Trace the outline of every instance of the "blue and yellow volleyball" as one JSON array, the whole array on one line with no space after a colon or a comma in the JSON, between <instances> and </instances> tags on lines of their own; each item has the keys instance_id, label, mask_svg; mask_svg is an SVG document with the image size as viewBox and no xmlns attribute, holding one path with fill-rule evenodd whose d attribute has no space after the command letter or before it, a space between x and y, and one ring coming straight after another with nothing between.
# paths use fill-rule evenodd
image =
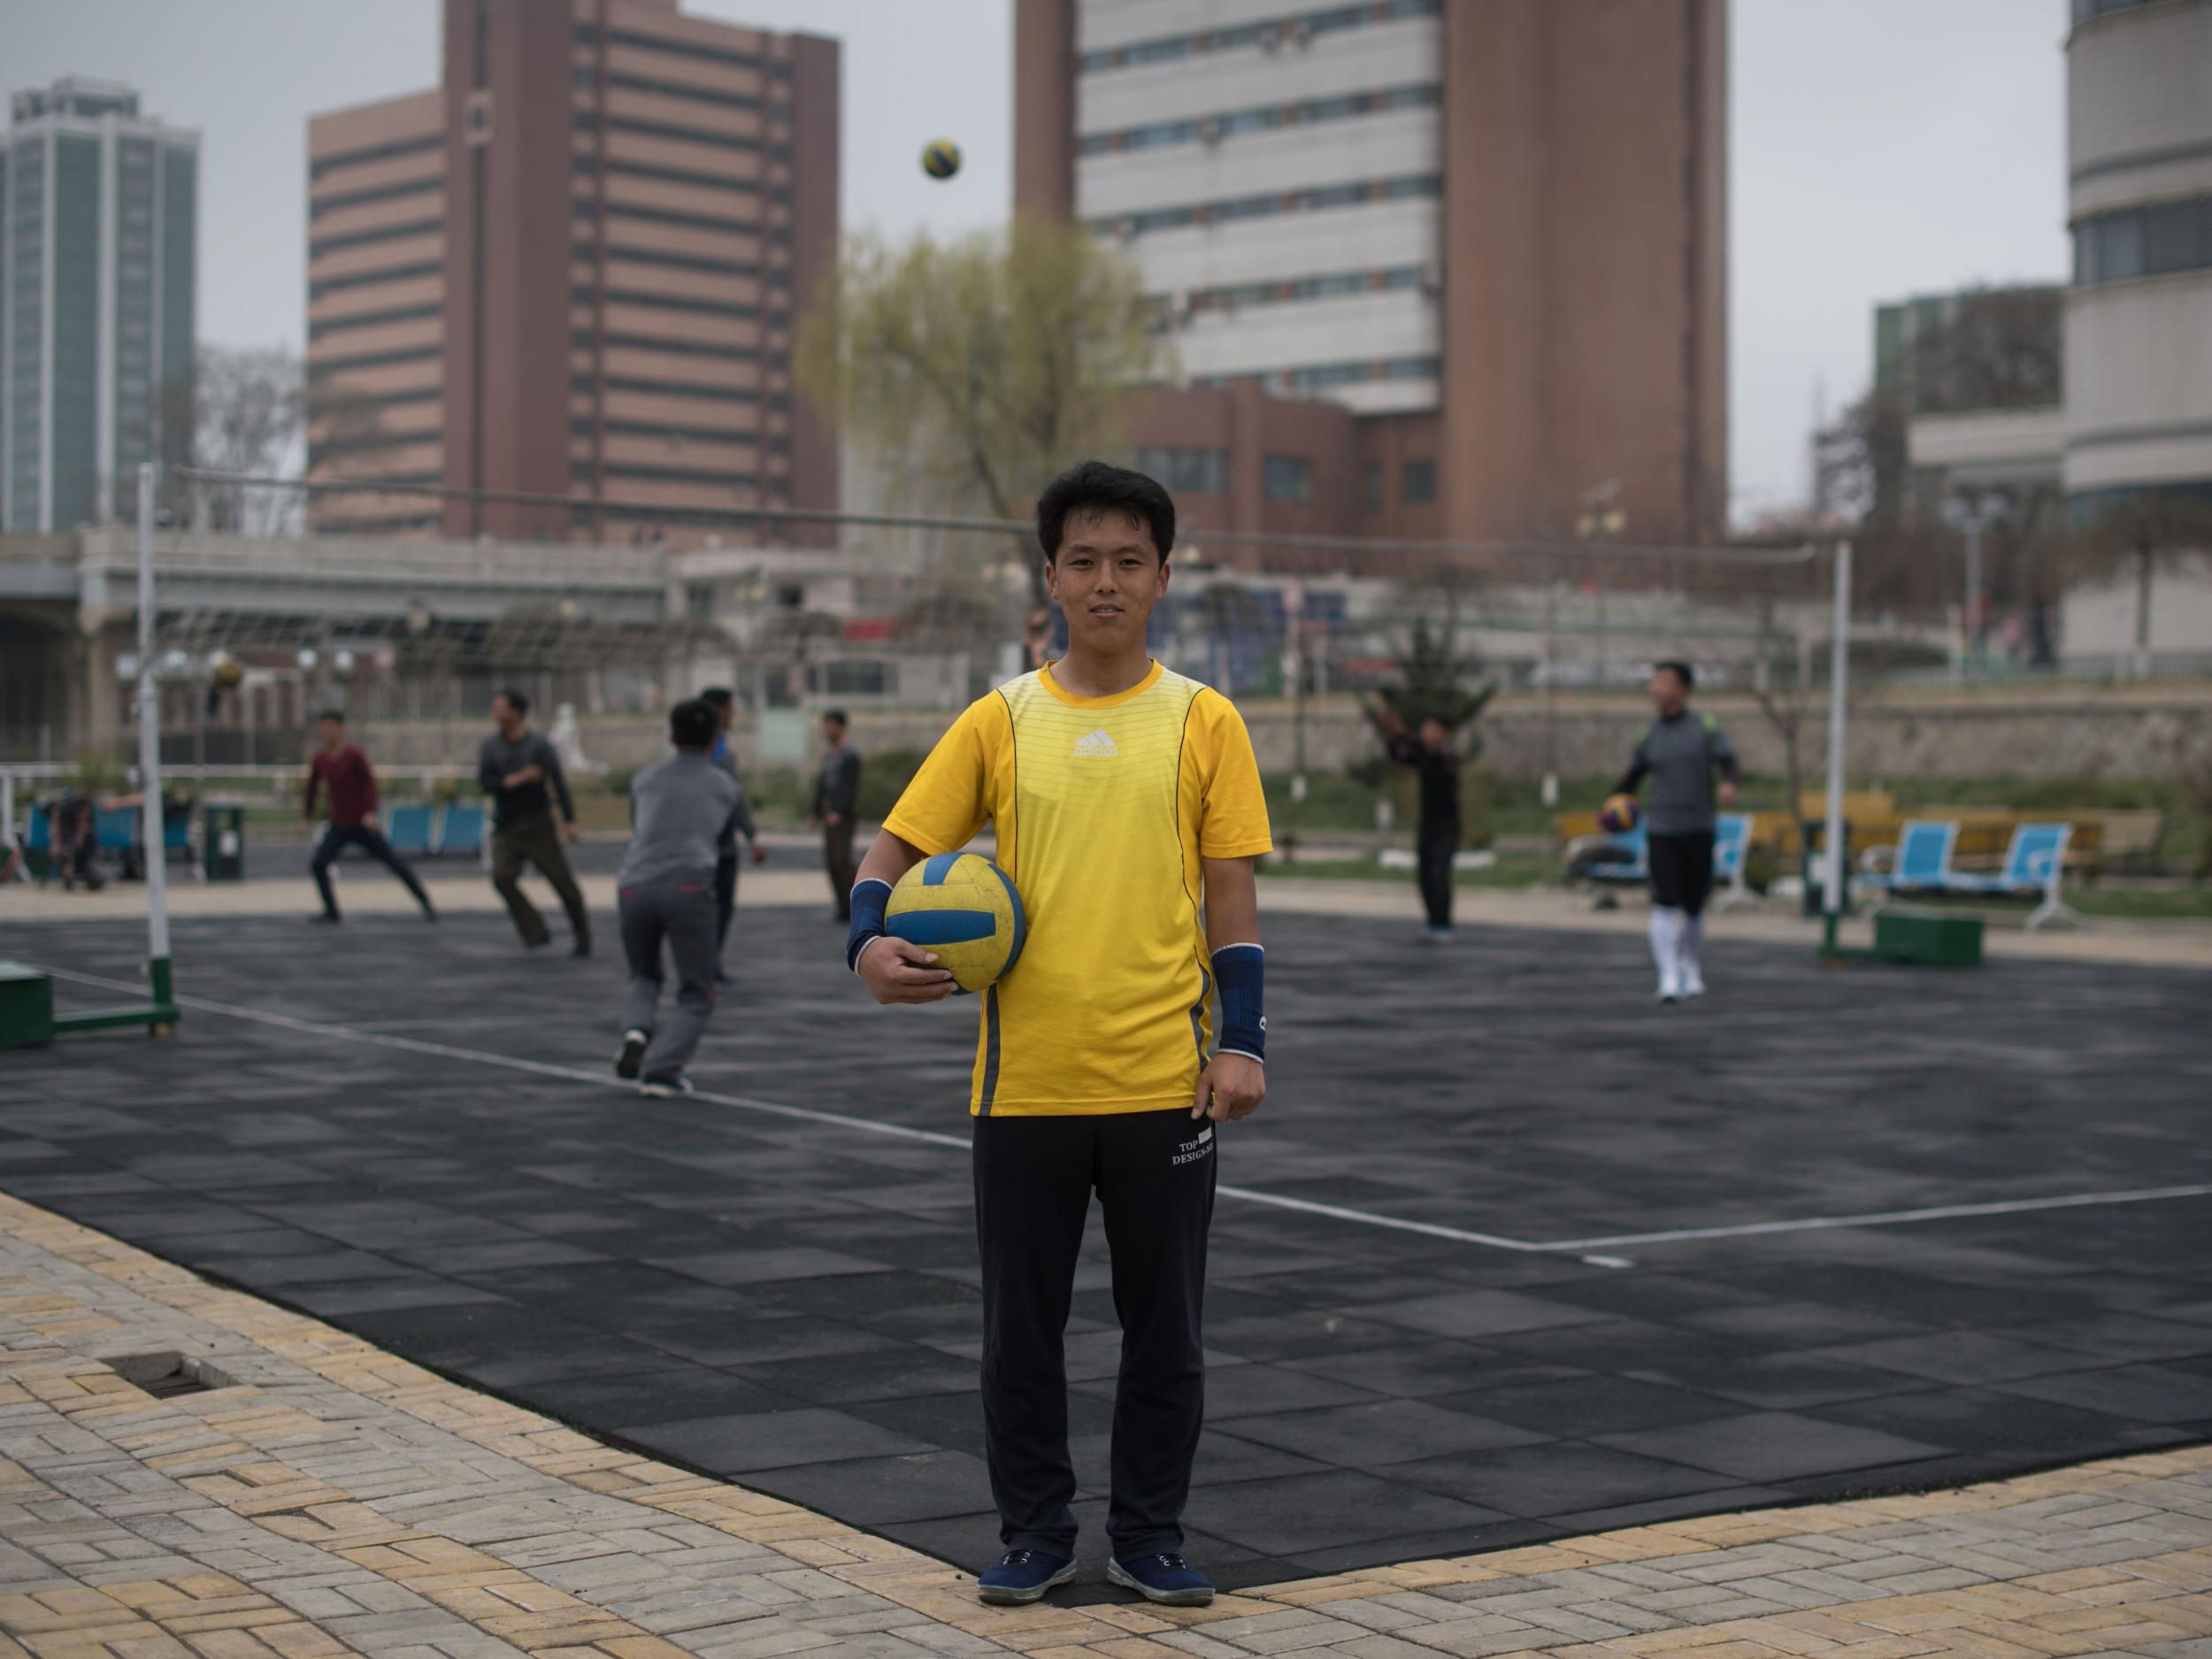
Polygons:
<instances>
[{"instance_id":1,"label":"blue and yellow volleyball","mask_svg":"<svg viewBox=\"0 0 2212 1659\"><path fill-rule=\"evenodd\" d=\"M1633 829L1640 819L1640 811L1635 797L1625 794L1616 794L1606 800L1598 815L1600 826L1609 833L1622 834Z\"/></svg>"},{"instance_id":2,"label":"blue and yellow volleyball","mask_svg":"<svg viewBox=\"0 0 2212 1659\"><path fill-rule=\"evenodd\" d=\"M895 887L886 908L886 932L931 950L964 991L980 993L1014 968L1026 936L1026 916L1012 881L992 860L975 853L949 853L933 856L910 869Z\"/></svg>"},{"instance_id":3,"label":"blue and yellow volleyball","mask_svg":"<svg viewBox=\"0 0 2212 1659\"><path fill-rule=\"evenodd\" d=\"M949 140L939 139L927 143L922 153L922 167L930 177L939 180L949 180L957 173L962 162L962 154L958 146Z\"/></svg>"}]
</instances>

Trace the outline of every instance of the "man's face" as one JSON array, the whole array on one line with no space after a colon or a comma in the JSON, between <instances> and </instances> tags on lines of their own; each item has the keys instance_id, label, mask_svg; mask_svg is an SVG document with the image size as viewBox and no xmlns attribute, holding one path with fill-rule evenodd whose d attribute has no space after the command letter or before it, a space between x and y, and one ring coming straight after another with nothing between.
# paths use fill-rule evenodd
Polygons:
<instances>
[{"instance_id":1,"label":"man's face","mask_svg":"<svg viewBox=\"0 0 2212 1659\"><path fill-rule=\"evenodd\" d=\"M1670 716L1680 711L1686 701L1687 688L1672 669L1663 667L1654 671L1647 687L1650 697L1660 713Z\"/></svg>"},{"instance_id":2,"label":"man's face","mask_svg":"<svg viewBox=\"0 0 2212 1659\"><path fill-rule=\"evenodd\" d=\"M521 723L521 718L503 695L495 695L491 704L491 712L494 722L503 732L511 732Z\"/></svg>"},{"instance_id":3,"label":"man's face","mask_svg":"<svg viewBox=\"0 0 2212 1659\"><path fill-rule=\"evenodd\" d=\"M1431 717L1424 719L1420 728L1420 738L1425 746L1432 750L1442 751L1451 747L1451 734L1448 726L1438 718Z\"/></svg>"},{"instance_id":4,"label":"man's face","mask_svg":"<svg viewBox=\"0 0 2212 1659\"><path fill-rule=\"evenodd\" d=\"M842 746L846 734L846 726L842 722L826 718L822 725L822 733L826 747L833 750Z\"/></svg>"},{"instance_id":5,"label":"man's face","mask_svg":"<svg viewBox=\"0 0 2212 1659\"><path fill-rule=\"evenodd\" d=\"M733 725L734 716L735 706L733 699L732 701L713 705L717 711L718 728L726 731Z\"/></svg>"},{"instance_id":6,"label":"man's face","mask_svg":"<svg viewBox=\"0 0 2212 1659\"><path fill-rule=\"evenodd\" d=\"M1057 556L1047 567L1047 586L1066 616L1071 641L1097 652L1118 652L1142 643L1151 611L1168 588L1170 572L1142 520L1118 512L1075 515L1067 519Z\"/></svg>"},{"instance_id":7,"label":"man's face","mask_svg":"<svg viewBox=\"0 0 2212 1659\"><path fill-rule=\"evenodd\" d=\"M323 717L318 723L319 739L322 747L327 750L334 751L342 746L344 737L344 726L341 722Z\"/></svg>"}]
</instances>

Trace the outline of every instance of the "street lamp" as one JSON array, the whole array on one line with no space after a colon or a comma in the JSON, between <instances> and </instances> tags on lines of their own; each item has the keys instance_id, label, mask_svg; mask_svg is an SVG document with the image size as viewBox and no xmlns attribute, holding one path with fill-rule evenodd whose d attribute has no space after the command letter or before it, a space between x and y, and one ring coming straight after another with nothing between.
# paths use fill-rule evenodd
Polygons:
<instances>
[{"instance_id":1,"label":"street lamp","mask_svg":"<svg viewBox=\"0 0 2212 1659\"><path fill-rule=\"evenodd\" d=\"M1625 516L1617 504L1620 486L1617 478L1596 486L1583 495L1576 528L1578 539L1586 543L1616 541L1625 528ZM1595 681L1601 691L1606 684L1609 668L1605 591L1601 560L1594 566L1593 589L1596 605L1597 655Z\"/></svg>"},{"instance_id":2,"label":"street lamp","mask_svg":"<svg viewBox=\"0 0 2212 1659\"><path fill-rule=\"evenodd\" d=\"M1963 679L1970 661L1978 673L1985 618L1983 599L1981 540L1984 530L2006 519L2010 505L2003 495L1992 491L1972 495L1955 495L1944 503L1942 512L1946 522L1961 534L1964 545L1964 580L1960 633L1960 647L1953 678Z\"/></svg>"}]
</instances>

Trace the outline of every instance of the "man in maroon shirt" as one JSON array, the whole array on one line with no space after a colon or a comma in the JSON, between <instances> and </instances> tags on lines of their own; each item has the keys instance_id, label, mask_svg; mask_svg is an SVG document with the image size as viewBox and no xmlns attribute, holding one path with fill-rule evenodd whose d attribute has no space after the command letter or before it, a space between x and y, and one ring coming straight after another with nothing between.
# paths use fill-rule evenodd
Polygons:
<instances>
[{"instance_id":1,"label":"man in maroon shirt","mask_svg":"<svg viewBox=\"0 0 2212 1659\"><path fill-rule=\"evenodd\" d=\"M363 750L347 741L343 714L331 710L318 718L319 747L311 761L303 791L303 821L312 825L319 787L326 787L329 798L328 825L310 864L325 909L318 920L333 925L342 920L328 872L331 865L348 845L358 846L396 874L420 904L425 920L437 920L431 900L410 866L398 856L378 829L375 810L379 797L374 775Z\"/></svg>"}]
</instances>

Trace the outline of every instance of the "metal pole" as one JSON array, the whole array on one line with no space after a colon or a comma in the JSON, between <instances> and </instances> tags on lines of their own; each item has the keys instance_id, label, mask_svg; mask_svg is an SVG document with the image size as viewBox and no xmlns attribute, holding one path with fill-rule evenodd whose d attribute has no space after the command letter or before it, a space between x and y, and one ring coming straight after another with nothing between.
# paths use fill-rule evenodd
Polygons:
<instances>
[{"instance_id":1,"label":"metal pole","mask_svg":"<svg viewBox=\"0 0 2212 1659\"><path fill-rule=\"evenodd\" d=\"M1836 932L1843 906L1845 757L1852 558L1852 542L1844 540L1837 545L1833 580L1824 842L1824 949L1835 949Z\"/></svg>"},{"instance_id":2,"label":"metal pole","mask_svg":"<svg viewBox=\"0 0 2212 1659\"><path fill-rule=\"evenodd\" d=\"M1601 692L1606 688L1609 671L1606 603L1606 592L1602 567L1594 572L1596 631L1596 661L1595 687Z\"/></svg>"},{"instance_id":3,"label":"metal pole","mask_svg":"<svg viewBox=\"0 0 2212 1659\"><path fill-rule=\"evenodd\" d=\"M1969 675L1978 672L1980 629L1979 596L1981 590L1981 546L1982 521L1978 514L1969 522L1965 531L1965 604L1962 615L1965 660Z\"/></svg>"},{"instance_id":4,"label":"metal pole","mask_svg":"<svg viewBox=\"0 0 2212 1659\"><path fill-rule=\"evenodd\" d=\"M1556 806L1558 795L1557 672L1556 619L1558 588L1555 580L1547 580L1543 643L1545 757L1540 792L1542 803L1548 810Z\"/></svg>"},{"instance_id":5,"label":"metal pole","mask_svg":"<svg viewBox=\"0 0 2212 1659\"><path fill-rule=\"evenodd\" d=\"M152 1029L161 1033L174 1018L172 1002L171 949L166 907L166 866L159 749L158 695L154 657L155 599L153 565L156 466L150 462L139 464L137 513L139 677L137 689L141 784L149 926L149 978L157 1015Z\"/></svg>"}]
</instances>

